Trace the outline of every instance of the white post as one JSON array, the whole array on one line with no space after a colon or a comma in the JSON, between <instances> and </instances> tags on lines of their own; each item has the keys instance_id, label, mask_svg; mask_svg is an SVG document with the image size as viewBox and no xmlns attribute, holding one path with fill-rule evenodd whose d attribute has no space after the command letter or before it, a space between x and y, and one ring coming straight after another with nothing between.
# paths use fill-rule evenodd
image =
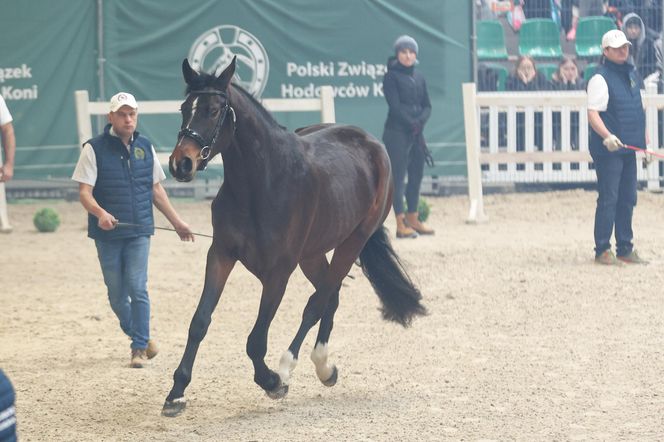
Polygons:
<instances>
[{"instance_id":1,"label":"white post","mask_svg":"<svg viewBox=\"0 0 664 442\"><path fill-rule=\"evenodd\" d=\"M468 188L470 204L469 214L467 222L472 223L485 222L489 218L484 214L480 160L479 155L480 151L479 128L478 110L476 104L476 88L475 83L463 83L463 90L464 114L468 184Z\"/></svg>"},{"instance_id":2,"label":"white post","mask_svg":"<svg viewBox=\"0 0 664 442\"><path fill-rule=\"evenodd\" d=\"M646 107L646 128L651 146L656 150L659 144L658 135L658 109L655 105ZM647 179L647 190L653 192L660 191L659 178L659 162L655 159L646 167ZM655 96L657 95L657 85L651 82L646 85L646 95ZM648 146L642 146L647 149L652 149Z\"/></svg>"},{"instance_id":3,"label":"white post","mask_svg":"<svg viewBox=\"0 0 664 442\"><path fill-rule=\"evenodd\" d=\"M92 129L90 117L89 100L88 90L77 90L75 93L75 102L77 123L79 144L79 148L87 141L92 138Z\"/></svg>"},{"instance_id":4,"label":"white post","mask_svg":"<svg viewBox=\"0 0 664 442\"><path fill-rule=\"evenodd\" d=\"M9 222L6 200L5 186L4 182L0 182L0 233L9 233L12 231L12 227ZM3 163L0 156L0 168Z\"/></svg>"},{"instance_id":5,"label":"white post","mask_svg":"<svg viewBox=\"0 0 664 442\"><path fill-rule=\"evenodd\" d=\"M320 92L321 104L321 123L336 123L333 87L328 85L326 86L321 86Z\"/></svg>"}]
</instances>

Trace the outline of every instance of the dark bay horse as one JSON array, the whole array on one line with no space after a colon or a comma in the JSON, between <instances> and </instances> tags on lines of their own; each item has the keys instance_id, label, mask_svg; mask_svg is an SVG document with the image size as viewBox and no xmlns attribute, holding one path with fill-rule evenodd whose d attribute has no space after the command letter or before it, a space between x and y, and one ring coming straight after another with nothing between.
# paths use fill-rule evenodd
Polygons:
<instances>
[{"instance_id":1,"label":"dark bay horse","mask_svg":"<svg viewBox=\"0 0 664 442\"><path fill-rule=\"evenodd\" d=\"M257 319L247 341L246 350L254 365L254 381L273 399L287 395L290 376L297 362L300 348L309 330L320 321L316 343L311 355L317 375L324 385L333 386L337 379L337 367L328 363L328 342L338 304L341 284L358 257L363 270L381 300L383 318L408 326L416 315L426 315L419 290L412 283L391 246L382 223L390 210L392 188L390 163L385 149L379 141L359 128L353 126L320 124L289 132L279 125L258 101L231 81L235 70L235 60L218 76L195 72L185 58L182 68L187 87L187 96L181 107L183 121L177 144L169 160L170 173L179 181L191 181L215 154L221 154L224 165L224 182L212 204L213 240L208 253L203 293L190 325L186 349L174 376L174 384L166 400L161 414L174 417L185 409L184 391L190 382L194 360L230 272L238 260L260 280L263 288ZM269 326L280 304L290 276L298 265L315 288L304 309L300 326L287 350L281 357L278 372L270 371L265 362ZM329 263L325 253L332 250L333 254Z\"/></svg>"}]
</instances>

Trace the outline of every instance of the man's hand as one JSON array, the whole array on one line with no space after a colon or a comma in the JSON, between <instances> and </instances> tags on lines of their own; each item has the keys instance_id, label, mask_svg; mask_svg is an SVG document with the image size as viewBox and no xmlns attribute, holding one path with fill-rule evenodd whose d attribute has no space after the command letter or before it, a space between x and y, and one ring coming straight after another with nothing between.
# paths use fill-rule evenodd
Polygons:
<instances>
[{"instance_id":1,"label":"man's hand","mask_svg":"<svg viewBox=\"0 0 664 442\"><path fill-rule=\"evenodd\" d=\"M616 152L619 148L624 147L624 145L620 140L618 137L613 134L608 135L603 141L604 146L611 152Z\"/></svg>"},{"instance_id":2,"label":"man's hand","mask_svg":"<svg viewBox=\"0 0 664 442\"><path fill-rule=\"evenodd\" d=\"M13 166L8 164L4 164L4 165L0 167L0 182L6 182L12 179L13 175Z\"/></svg>"},{"instance_id":3,"label":"man's hand","mask_svg":"<svg viewBox=\"0 0 664 442\"><path fill-rule=\"evenodd\" d=\"M115 228L118 222L118 220L112 215L107 212L103 212L105 213L98 219L98 226L103 230L111 230Z\"/></svg>"},{"instance_id":4,"label":"man's hand","mask_svg":"<svg viewBox=\"0 0 664 442\"><path fill-rule=\"evenodd\" d=\"M193 242L195 238L194 235L187 224L183 222L176 222L173 226L182 241L191 241Z\"/></svg>"}]
</instances>

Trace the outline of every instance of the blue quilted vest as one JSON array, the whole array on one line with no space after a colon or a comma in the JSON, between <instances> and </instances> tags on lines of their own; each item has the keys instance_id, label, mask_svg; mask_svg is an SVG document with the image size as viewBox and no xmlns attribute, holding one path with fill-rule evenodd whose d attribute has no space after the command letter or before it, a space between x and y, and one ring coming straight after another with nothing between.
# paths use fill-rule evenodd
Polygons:
<instances>
[{"instance_id":1,"label":"blue quilted vest","mask_svg":"<svg viewBox=\"0 0 664 442\"><path fill-rule=\"evenodd\" d=\"M97 173L97 180L93 189L93 195L99 205L121 222L135 224L146 227L118 227L109 231L98 228L98 217L88 214L88 234L90 238L106 241L152 235L154 233L152 204L153 200L153 169L154 159L150 141L135 132L129 151L119 138L108 133L112 125L108 124L104 129L104 133L88 141L92 146L96 155Z\"/></svg>"},{"instance_id":2,"label":"blue quilted vest","mask_svg":"<svg viewBox=\"0 0 664 442\"><path fill-rule=\"evenodd\" d=\"M609 131L614 134L625 144L646 149L645 134L645 114L642 103L640 91L642 85L642 81L633 65L626 63L619 65L606 59L596 72L604 78L608 86L609 92L609 100L607 110L599 113L601 118ZM592 128L589 148L592 156L603 155L635 154L632 150L622 148L615 152L609 152L602 143L602 139Z\"/></svg>"}]
</instances>

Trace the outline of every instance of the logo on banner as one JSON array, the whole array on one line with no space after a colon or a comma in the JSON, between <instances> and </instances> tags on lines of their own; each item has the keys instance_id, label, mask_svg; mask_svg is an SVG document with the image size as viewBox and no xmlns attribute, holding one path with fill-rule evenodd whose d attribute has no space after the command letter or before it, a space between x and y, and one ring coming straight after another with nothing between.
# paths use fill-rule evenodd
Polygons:
<instances>
[{"instance_id":1,"label":"logo on banner","mask_svg":"<svg viewBox=\"0 0 664 442\"><path fill-rule=\"evenodd\" d=\"M253 35L245 30L233 25L221 25L206 31L198 37L190 49L188 57L191 66L196 70L219 75L232 60L233 56L237 56L237 60L234 81L256 97L260 97L266 85L269 72L269 62L267 54L261 42Z\"/></svg>"}]
</instances>

